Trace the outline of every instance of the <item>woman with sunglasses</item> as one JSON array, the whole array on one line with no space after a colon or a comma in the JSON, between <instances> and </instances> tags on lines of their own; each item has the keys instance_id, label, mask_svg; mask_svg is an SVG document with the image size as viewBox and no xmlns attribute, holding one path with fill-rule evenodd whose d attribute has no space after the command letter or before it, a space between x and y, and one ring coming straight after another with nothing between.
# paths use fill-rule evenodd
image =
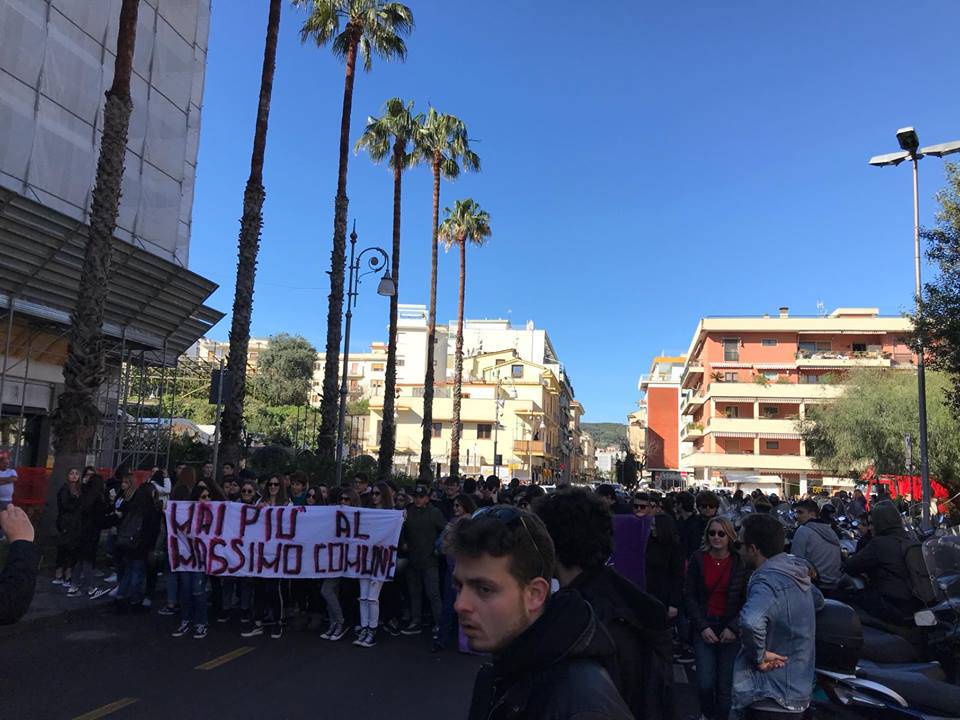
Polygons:
<instances>
[{"instance_id":1,"label":"woman with sunglasses","mask_svg":"<svg viewBox=\"0 0 960 720\"><path fill-rule=\"evenodd\" d=\"M744 603L748 572L744 562L735 548L735 531L730 521L722 517L713 517L708 522L704 531L703 546L692 554L688 566L685 589L687 614L692 628L701 714L709 720L727 720L731 707L734 663L739 647L739 613Z\"/></svg>"},{"instance_id":2,"label":"woman with sunglasses","mask_svg":"<svg viewBox=\"0 0 960 720\"><path fill-rule=\"evenodd\" d=\"M353 644L360 647L374 647L376 643L376 634L379 626L380 614L380 596L384 581L363 578L359 580L359 598L360 630ZM385 482L378 482L373 488L370 493L372 509L393 510L393 492Z\"/></svg>"},{"instance_id":3,"label":"woman with sunglasses","mask_svg":"<svg viewBox=\"0 0 960 720\"><path fill-rule=\"evenodd\" d=\"M254 627L241 633L241 637L248 638L263 635L265 626L271 626L270 636L274 639L282 638L283 598L280 581L276 579L254 578L254 615L258 618L255 622ZM290 504L284 484L279 475L274 474L270 476L264 486L264 494L258 505L262 507L271 506L285 506Z\"/></svg>"},{"instance_id":4,"label":"woman with sunglasses","mask_svg":"<svg viewBox=\"0 0 960 720\"><path fill-rule=\"evenodd\" d=\"M322 581L321 593L326 604L330 623L327 631L321 635L321 639L336 641L342 639L347 632L347 627L342 607L339 598L339 594L341 582L341 578L328 578ZM361 507L361 500L359 494L347 485L340 489L338 505L346 507Z\"/></svg>"}]
</instances>

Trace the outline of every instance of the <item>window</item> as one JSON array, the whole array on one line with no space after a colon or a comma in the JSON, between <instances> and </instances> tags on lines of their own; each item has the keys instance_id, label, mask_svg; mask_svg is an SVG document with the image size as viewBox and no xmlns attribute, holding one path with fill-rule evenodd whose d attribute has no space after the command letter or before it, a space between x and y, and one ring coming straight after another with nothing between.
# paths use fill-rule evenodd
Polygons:
<instances>
[{"instance_id":1,"label":"window","mask_svg":"<svg viewBox=\"0 0 960 720\"><path fill-rule=\"evenodd\" d=\"M739 347L740 343L739 338L725 338L722 340L724 351L724 361L729 362L739 362Z\"/></svg>"},{"instance_id":2,"label":"window","mask_svg":"<svg viewBox=\"0 0 960 720\"><path fill-rule=\"evenodd\" d=\"M780 376L778 371L765 371L761 374L769 381L774 382L778 381Z\"/></svg>"},{"instance_id":3,"label":"window","mask_svg":"<svg viewBox=\"0 0 960 720\"><path fill-rule=\"evenodd\" d=\"M761 413L763 417L768 418L775 418L778 414L778 407L774 405L765 405L761 407Z\"/></svg>"},{"instance_id":4,"label":"window","mask_svg":"<svg viewBox=\"0 0 960 720\"><path fill-rule=\"evenodd\" d=\"M852 352L867 352L867 345L864 343L852 343Z\"/></svg>"},{"instance_id":5,"label":"window","mask_svg":"<svg viewBox=\"0 0 960 720\"><path fill-rule=\"evenodd\" d=\"M738 378L738 372L724 372L724 382L729 382L733 383L737 382Z\"/></svg>"},{"instance_id":6,"label":"window","mask_svg":"<svg viewBox=\"0 0 960 720\"><path fill-rule=\"evenodd\" d=\"M477 424L477 439L491 439L492 435L492 424Z\"/></svg>"},{"instance_id":7,"label":"window","mask_svg":"<svg viewBox=\"0 0 960 720\"><path fill-rule=\"evenodd\" d=\"M402 367L406 364L405 363L404 359L398 357L396 360L396 366L398 367Z\"/></svg>"},{"instance_id":8,"label":"window","mask_svg":"<svg viewBox=\"0 0 960 720\"><path fill-rule=\"evenodd\" d=\"M800 375L800 384L818 384L818 380L819 376L814 373L804 373Z\"/></svg>"},{"instance_id":9,"label":"window","mask_svg":"<svg viewBox=\"0 0 960 720\"><path fill-rule=\"evenodd\" d=\"M816 344L816 350L819 352L827 352L832 349L831 342L827 341L823 342L819 341Z\"/></svg>"},{"instance_id":10,"label":"window","mask_svg":"<svg viewBox=\"0 0 960 720\"><path fill-rule=\"evenodd\" d=\"M432 423L431 432L431 438L441 438L442 423Z\"/></svg>"},{"instance_id":11,"label":"window","mask_svg":"<svg viewBox=\"0 0 960 720\"><path fill-rule=\"evenodd\" d=\"M768 450L779 450L779 441L773 441L767 440L769 441L765 441L765 448Z\"/></svg>"},{"instance_id":12,"label":"window","mask_svg":"<svg viewBox=\"0 0 960 720\"><path fill-rule=\"evenodd\" d=\"M727 406L725 409L725 417L730 418L739 418L739 408L735 406Z\"/></svg>"},{"instance_id":13,"label":"window","mask_svg":"<svg viewBox=\"0 0 960 720\"><path fill-rule=\"evenodd\" d=\"M372 366L372 370L375 372L383 372L385 369L385 365L382 363L373 363Z\"/></svg>"},{"instance_id":14,"label":"window","mask_svg":"<svg viewBox=\"0 0 960 720\"><path fill-rule=\"evenodd\" d=\"M761 342L763 347L776 347L778 344L778 340L769 338L764 338Z\"/></svg>"},{"instance_id":15,"label":"window","mask_svg":"<svg viewBox=\"0 0 960 720\"><path fill-rule=\"evenodd\" d=\"M523 378L523 365L511 365L511 378Z\"/></svg>"}]
</instances>

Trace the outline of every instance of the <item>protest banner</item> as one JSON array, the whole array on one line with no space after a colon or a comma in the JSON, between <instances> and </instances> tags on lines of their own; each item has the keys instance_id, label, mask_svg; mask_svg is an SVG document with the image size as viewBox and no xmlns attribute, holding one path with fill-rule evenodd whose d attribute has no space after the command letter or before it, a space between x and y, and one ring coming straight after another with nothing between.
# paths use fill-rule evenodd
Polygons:
<instances>
[{"instance_id":1,"label":"protest banner","mask_svg":"<svg viewBox=\"0 0 960 720\"><path fill-rule=\"evenodd\" d=\"M392 579L396 569L398 541L403 521L402 511L330 506L260 506L231 502L184 502L170 501L166 509L167 543L171 570L178 572L198 572L221 577L304 578L352 577L384 581Z\"/></svg>"}]
</instances>

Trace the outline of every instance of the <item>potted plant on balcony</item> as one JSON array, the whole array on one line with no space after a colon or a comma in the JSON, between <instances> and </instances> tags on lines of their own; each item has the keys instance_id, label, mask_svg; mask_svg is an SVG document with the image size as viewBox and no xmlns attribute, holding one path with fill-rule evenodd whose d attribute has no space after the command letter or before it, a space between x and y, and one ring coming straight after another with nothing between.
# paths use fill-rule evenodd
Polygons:
<instances>
[{"instance_id":1,"label":"potted plant on balcony","mask_svg":"<svg viewBox=\"0 0 960 720\"><path fill-rule=\"evenodd\" d=\"M754 375L754 382L761 386L767 386L770 384L770 380L765 374L759 373Z\"/></svg>"},{"instance_id":2,"label":"potted plant on balcony","mask_svg":"<svg viewBox=\"0 0 960 720\"><path fill-rule=\"evenodd\" d=\"M722 382L724 379L724 373L717 371L713 371L710 376L712 381L717 382Z\"/></svg>"}]
</instances>

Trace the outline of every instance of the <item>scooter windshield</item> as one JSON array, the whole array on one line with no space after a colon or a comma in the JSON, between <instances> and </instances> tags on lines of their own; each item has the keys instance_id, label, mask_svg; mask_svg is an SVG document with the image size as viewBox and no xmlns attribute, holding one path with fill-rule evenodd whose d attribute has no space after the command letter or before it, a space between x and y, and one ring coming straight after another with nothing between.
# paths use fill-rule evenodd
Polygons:
<instances>
[{"instance_id":1,"label":"scooter windshield","mask_svg":"<svg viewBox=\"0 0 960 720\"><path fill-rule=\"evenodd\" d=\"M949 602L955 611L960 612L960 536L955 535L934 536L923 542L923 556L929 573L934 582L934 586L939 602Z\"/></svg>"}]
</instances>

